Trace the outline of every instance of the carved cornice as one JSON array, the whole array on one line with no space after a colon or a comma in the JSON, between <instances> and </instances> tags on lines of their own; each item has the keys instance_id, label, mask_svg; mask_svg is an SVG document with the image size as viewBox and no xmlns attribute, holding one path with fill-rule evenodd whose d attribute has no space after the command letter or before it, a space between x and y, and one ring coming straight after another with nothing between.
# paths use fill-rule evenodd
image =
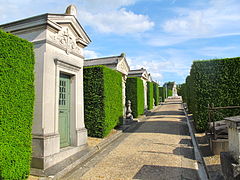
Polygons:
<instances>
[{"instance_id":1,"label":"carved cornice","mask_svg":"<svg viewBox=\"0 0 240 180\"><path fill-rule=\"evenodd\" d=\"M65 62L58 59L53 60L55 61L55 63L58 67L62 67L62 68L72 71L77 72L82 68Z\"/></svg>"}]
</instances>

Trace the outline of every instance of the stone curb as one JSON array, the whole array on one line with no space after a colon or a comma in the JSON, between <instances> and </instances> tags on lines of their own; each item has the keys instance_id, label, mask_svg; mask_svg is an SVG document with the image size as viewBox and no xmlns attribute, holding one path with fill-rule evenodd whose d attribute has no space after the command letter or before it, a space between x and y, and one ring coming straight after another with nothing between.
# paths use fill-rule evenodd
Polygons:
<instances>
[{"instance_id":1,"label":"stone curb","mask_svg":"<svg viewBox=\"0 0 240 180\"><path fill-rule=\"evenodd\" d=\"M134 119L134 120L131 124L123 126L121 130L118 130L118 132L108 137L101 142L95 146L91 148L89 148L89 150L86 154L64 169L56 174L54 177L42 178L39 180L52 179L56 180L61 178L69 172L79 165L83 164L90 159L94 158L98 153L116 140L122 135L123 135L124 131L133 129L140 123L138 122L143 122L147 120L149 115L153 112L154 112L159 108L162 106L160 105L155 107L151 110L146 112L146 113L138 118Z\"/></svg>"},{"instance_id":2,"label":"stone curb","mask_svg":"<svg viewBox=\"0 0 240 180\"><path fill-rule=\"evenodd\" d=\"M205 163L201 154L199 150L195 135L193 132L193 130L189 120L188 115L184 106L182 102L182 106L186 119L187 119L187 123L188 127L192 142L194 150L194 155L197 162L197 164L196 162L198 170L197 168L198 175L200 179L201 180L209 180L209 176L206 169Z\"/></svg>"}]
</instances>

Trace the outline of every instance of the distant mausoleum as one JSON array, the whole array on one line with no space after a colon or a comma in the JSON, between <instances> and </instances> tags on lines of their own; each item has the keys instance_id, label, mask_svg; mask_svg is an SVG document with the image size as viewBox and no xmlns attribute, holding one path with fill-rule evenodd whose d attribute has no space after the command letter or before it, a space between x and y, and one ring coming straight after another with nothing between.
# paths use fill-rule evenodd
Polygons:
<instances>
[{"instance_id":1,"label":"distant mausoleum","mask_svg":"<svg viewBox=\"0 0 240 180\"><path fill-rule=\"evenodd\" d=\"M119 56L113 56L100 58L90 59L86 59L84 62L84 66L86 66L103 65L115 70L121 73L122 75L122 88L123 106L123 117L125 117L126 113L126 97L125 93L126 89L126 81L128 74L130 70L130 68L128 64L124 53L123 53Z\"/></svg>"},{"instance_id":2,"label":"distant mausoleum","mask_svg":"<svg viewBox=\"0 0 240 180\"><path fill-rule=\"evenodd\" d=\"M142 68L141 69L131 70L129 71L128 76L129 77L138 77L142 79L143 80L144 90L144 108L146 111L148 106L147 101L147 82L152 82L152 78L150 74L151 73L148 73L146 69Z\"/></svg>"}]
</instances>

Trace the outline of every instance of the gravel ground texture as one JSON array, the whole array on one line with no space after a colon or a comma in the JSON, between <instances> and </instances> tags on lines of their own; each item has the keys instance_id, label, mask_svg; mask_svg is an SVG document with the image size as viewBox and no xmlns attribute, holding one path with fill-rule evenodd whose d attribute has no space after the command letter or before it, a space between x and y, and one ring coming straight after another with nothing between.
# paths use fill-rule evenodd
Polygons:
<instances>
[{"instance_id":1,"label":"gravel ground texture","mask_svg":"<svg viewBox=\"0 0 240 180\"><path fill-rule=\"evenodd\" d=\"M159 107L147 117L147 120L140 122L136 128L124 132L122 136L114 143L86 163L86 164L76 168L63 178L69 180L73 179L89 180L102 179L106 180L110 179L117 180L138 179L155 180L168 180L172 179L175 180L182 179L186 180L194 179L198 179L196 167L196 160L194 159L192 143L190 138L186 121L183 111L182 112L181 100L177 99L171 99Z\"/></svg>"}]
</instances>

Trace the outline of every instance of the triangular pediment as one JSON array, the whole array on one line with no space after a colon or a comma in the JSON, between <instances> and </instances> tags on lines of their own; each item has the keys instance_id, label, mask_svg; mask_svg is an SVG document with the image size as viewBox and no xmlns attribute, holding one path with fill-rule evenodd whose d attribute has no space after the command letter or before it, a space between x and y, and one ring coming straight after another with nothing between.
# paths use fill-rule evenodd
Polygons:
<instances>
[{"instance_id":1,"label":"triangular pediment","mask_svg":"<svg viewBox=\"0 0 240 180\"><path fill-rule=\"evenodd\" d=\"M146 79L148 79L148 75L147 71L145 71L142 73L142 77Z\"/></svg>"},{"instance_id":2,"label":"triangular pediment","mask_svg":"<svg viewBox=\"0 0 240 180\"><path fill-rule=\"evenodd\" d=\"M91 41L87 34L84 30L83 28L75 17L76 16L71 15L53 14L49 14L48 17L48 21L49 21L55 24L55 29L53 26L52 28L56 31L58 32L63 31L68 31L69 35L71 34L73 39L75 39L76 43L77 44L83 47L87 46Z\"/></svg>"},{"instance_id":3,"label":"triangular pediment","mask_svg":"<svg viewBox=\"0 0 240 180\"><path fill-rule=\"evenodd\" d=\"M130 68L124 56L119 62L117 66L117 70L122 73L126 75L128 75L128 73L130 70Z\"/></svg>"}]
</instances>

